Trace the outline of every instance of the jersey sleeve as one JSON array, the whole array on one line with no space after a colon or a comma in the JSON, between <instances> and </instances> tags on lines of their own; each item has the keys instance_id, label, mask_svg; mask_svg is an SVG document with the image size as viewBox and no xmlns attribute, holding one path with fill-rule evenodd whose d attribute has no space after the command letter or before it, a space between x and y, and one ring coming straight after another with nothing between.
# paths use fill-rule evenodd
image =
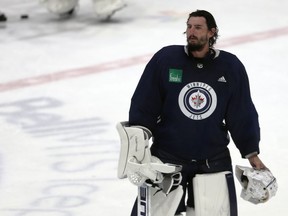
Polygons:
<instances>
[{"instance_id":1,"label":"jersey sleeve","mask_svg":"<svg viewBox=\"0 0 288 216\"><path fill-rule=\"evenodd\" d=\"M253 103L251 96L248 77L245 68L242 63L238 60L237 64L232 67L237 67L235 76L233 84L233 89L229 104L227 110L226 118L225 120L229 131L234 142L236 146L239 150L243 158L252 153L259 153L260 130L258 118L258 114Z\"/></svg>"},{"instance_id":2,"label":"jersey sleeve","mask_svg":"<svg viewBox=\"0 0 288 216\"><path fill-rule=\"evenodd\" d=\"M159 61L160 61L159 56L159 51L151 59L146 66L138 84L132 97L131 102L129 113L129 125L139 125L144 126L151 130L152 132L155 127L157 123L157 119L159 116L161 111L163 94L161 94L161 81L160 77L161 75L161 71Z\"/></svg>"}]
</instances>

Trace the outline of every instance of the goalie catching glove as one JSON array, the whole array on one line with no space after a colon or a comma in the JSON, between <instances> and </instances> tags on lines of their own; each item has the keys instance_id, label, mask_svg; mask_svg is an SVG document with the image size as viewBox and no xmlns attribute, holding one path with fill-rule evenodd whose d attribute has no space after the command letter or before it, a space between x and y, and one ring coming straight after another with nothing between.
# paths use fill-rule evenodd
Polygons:
<instances>
[{"instance_id":1,"label":"goalie catching glove","mask_svg":"<svg viewBox=\"0 0 288 216\"><path fill-rule=\"evenodd\" d=\"M267 201L272 197L275 196L278 188L278 185L276 179L270 171L266 169L260 170L253 169L253 168L236 165L235 171L236 175L236 176L242 187L241 197L245 200L246 200L255 204L263 203Z\"/></svg>"}]
</instances>

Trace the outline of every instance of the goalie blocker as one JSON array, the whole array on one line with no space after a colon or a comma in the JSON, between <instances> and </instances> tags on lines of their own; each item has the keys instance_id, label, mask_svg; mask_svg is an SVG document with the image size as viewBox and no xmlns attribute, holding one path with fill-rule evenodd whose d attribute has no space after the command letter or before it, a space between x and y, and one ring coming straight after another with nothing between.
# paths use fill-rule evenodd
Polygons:
<instances>
[{"instance_id":1,"label":"goalie blocker","mask_svg":"<svg viewBox=\"0 0 288 216\"><path fill-rule=\"evenodd\" d=\"M117 124L117 128L121 141L120 155L118 165L118 175L119 179L128 178L133 184L138 186L138 197L134 206L131 216L174 216L183 194L183 188L180 184L182 180L182 176L180 172L181 166L173 164L164 163L156 157L152 156L150 150L149 141L153 134L146 128L139 126L129 126L128 122L122 122ZM213 215L224 216L237 216L237 207L235 190L233 177L231 172L222 172L207 174L197 174L193 179L193 187L195 200L195 204L194 208L187 208L186 216L209 216Z\"/></svg>"},{"instance_id":2,"label":"goalie blocker","mask_svg":"<svg viewBox=\"0 0 288 216\"><path fill-rule=\"evenodd\" d=\"M124 178L128 178L132 184L138 186L137 208L134 214L138 216L151 216L155 215L160 216L174 216L176 210L183 194L182 186L180 184L182 177L180 172L181 166L173 164L164 164L157 158L151 155L149 141L153 134L146 128L139 126L129 126L128 122L122 122L117 124L117 129L120 136L121 144L120 155L118 165L118 178L122 179Z\"/></svg>"}]
</instances>

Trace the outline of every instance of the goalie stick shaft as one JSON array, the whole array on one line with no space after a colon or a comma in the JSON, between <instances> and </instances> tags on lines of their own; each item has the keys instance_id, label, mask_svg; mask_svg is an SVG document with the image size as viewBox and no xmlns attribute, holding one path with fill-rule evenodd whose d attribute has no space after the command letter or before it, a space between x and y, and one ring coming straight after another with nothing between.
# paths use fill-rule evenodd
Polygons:
<instances>
[{"instance_id":1,"label":"goalie stick shaft","mask_svg":"<svg viewBox=\"0 0 288 216\"><path fill-rule=\"evenodd\" d=\"M138 208L137 216L151 216L150 209L150 198L149 200L150 194L149 187L147 185L143 184L143 185L138 187Z\"/></svg>"}]
</instances>

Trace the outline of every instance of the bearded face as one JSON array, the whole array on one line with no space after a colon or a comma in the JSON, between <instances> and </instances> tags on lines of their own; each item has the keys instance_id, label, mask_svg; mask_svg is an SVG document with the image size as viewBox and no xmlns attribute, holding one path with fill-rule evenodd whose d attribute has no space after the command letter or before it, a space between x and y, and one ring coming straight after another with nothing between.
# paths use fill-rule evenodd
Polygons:
<instances>
[{"instance_id":1,"label":"bearded face","mask_svg":"<svg viewBox=\"0 0 288 216\"><path fill-rule=\"evenodd\" d=\"M209 39L207 35L201 36L189 35L191 36L187 37L187 41L188 49L191 51L202 51L207 43L209 44Z\"/></svg>"},{"instance_id":2,"label":"bearded face","mask_svg":"<svg viewBox=\"0 0 288 216\"><path fill-rule=\"evenodd\" d=\"M190 52L197 51L209 50L209 40L213 35L214 33L208 29L206 22L206 19L203 17L191 17L187 22L186 35L188 48Z\"/></svg>"}]
</instances>

